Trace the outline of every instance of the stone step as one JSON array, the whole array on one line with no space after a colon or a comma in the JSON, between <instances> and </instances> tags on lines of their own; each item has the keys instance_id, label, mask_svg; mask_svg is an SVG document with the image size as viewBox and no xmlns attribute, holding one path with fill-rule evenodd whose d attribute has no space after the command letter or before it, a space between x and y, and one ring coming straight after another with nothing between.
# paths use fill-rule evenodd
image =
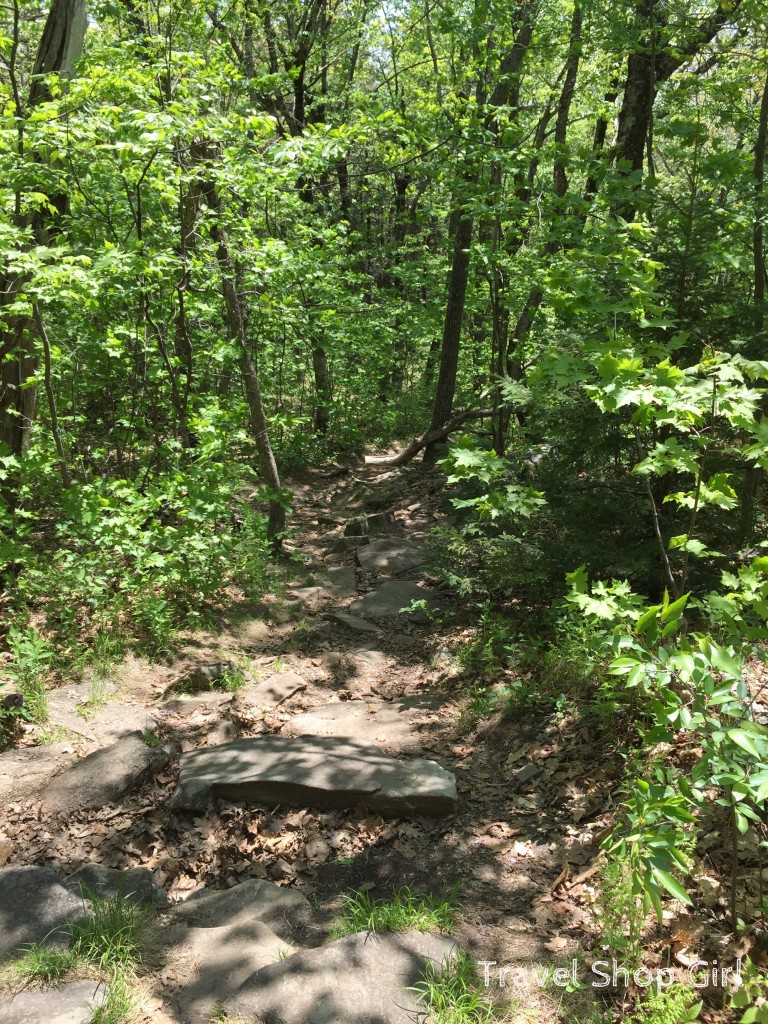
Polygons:
<instances>
[{"instance_id":1,"label":"stone step","mask_svg":"<svg viewBox=\"0 0 768 1024\"><path fill-rule=\"evenodd\" d=\"M427 609L433 610L437 607L435 596L431 591L414 582L394 580L383 583L379 589L371 592L351 603L350 612L354 615L375 618L388 618L399 615L402 608L407 608L415 601L424 601ZM406 615L415 622L424 623L430 621L425 609L418 608Z\"/></svg>"},{"instance_id":2,"label":"stone step","mask_svg":"<svg viewBox=\"0 0 768 1024\"><path fill-rule=\"evenodd\" d=\"M202 810L214 796L252 803L342 809L364 804L372 811L389 816L446 816L457 810L456 777L433 761L419 758L400 760L383 753L376 745L323 737L294 738L278 736L261 736L196 750L182 755L179 782L171 802L172 808L180 810Z\"/></svg>"},{"instance_id":3,"label":"stone step","mask_svg":"<svg viewBox=\"0 0 768 1024\"><path fill-rule=\"evenodd\" d=\"M448 962L455 949L455 942L448 937L412 932L380 934L365 932L351 935L316 949L303 951L255 972L223 1006L231 1017L255 1018L268 1024L408 1024L425 1017L425 1008L410 988L422 980L428 962L438 966Z\"/></svg>"}]
</instances>

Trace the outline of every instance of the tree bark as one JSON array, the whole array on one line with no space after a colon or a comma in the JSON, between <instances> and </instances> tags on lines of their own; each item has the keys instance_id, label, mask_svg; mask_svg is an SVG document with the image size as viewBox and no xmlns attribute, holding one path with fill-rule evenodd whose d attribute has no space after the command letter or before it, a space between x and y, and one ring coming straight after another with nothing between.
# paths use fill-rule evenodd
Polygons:
<instances>
[{"instance_id":1,"label":"tree bark","mask_svg":"<svg viewBox=\"0 0 768 1024\"><path fill-rule=\"evenodd\" d=\"M37 388L29 382L39 367L39 355L35 342L35 322L32 316L13 316L8 319L0 345L0 444L8 447L10 454L19 459L23 456L30 430L34 422L37 400ZM85 0L52 0L36 56L28 100L28 109L51 99L45 76L54 72L65 77L70 75L82 52L87 22ZM15 218L19 227L31 226L35 245L49 245L60 216L66 212L67 197L50 196L58 214L38 213L29 219ZM0 281L3 306L9 304L17 298L24 284L13 274L5 273ZM17 108L16 115L20 120L18 140L18 156L24 156L23 119L28 112ZM15 505L15 487L13 481L4 487L4 496L10 505Z\"/></svg>"},{"instance_id":2,"label":"tree bark","mask_svg":"<svg viewBox=\"0 0 768 1024\"><path fill-rule=\"evenodd\" d=\"M450 418L455 393L463 316L468 282L473 221L464 211L458 211L460 219L456 232L448 290L440 356L440 365L430 428L435 431ZM489 100L490 111L485 120L486 127L498 138L497 111L506 105L515 108L519 105L520 71L533 35L533 5L525 4L520 11L520 25L512 45L500 63L497 81ZM438 437L426 445L423 459L428 466L438 461L445 446L445 437ZM467 170L464 177L467 184L478 184L478 173L473 170ZM478 99L485 92L485 85L478 83Z\"/></svg>"}]
</instances>

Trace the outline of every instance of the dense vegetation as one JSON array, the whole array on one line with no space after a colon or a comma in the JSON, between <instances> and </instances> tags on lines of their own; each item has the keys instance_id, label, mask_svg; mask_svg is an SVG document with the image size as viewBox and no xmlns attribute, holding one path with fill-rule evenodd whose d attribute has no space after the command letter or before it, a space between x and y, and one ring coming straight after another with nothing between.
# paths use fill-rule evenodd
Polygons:
<instances>
[{"instance_id":1,"label":"dense vegetation","mask_svg":"<svg viewBox=\"0 0 768 1024\"><path fill-rule=\"evenodd\" d=\"M611 716L629 745L655 751L652 767L630 773L621 826L608 845L660 918L667 893L685 902L696 828L722 828L733 836L732 928L761 917L763 905L736 906L740 842L763 840L768 744L746 676L768 637L768 570L763 475L768 466L765 162L768 139L768 30L761 0L620 0L612 4L558 0L396 0L234 0L229 4L132 0L10 0L0 29L0 247L2 258L0 369L0 602L9 673L23 689L43 666L119 656L130 643L156 656L170 649L174 630L204 620L231 588L257 594L269 558L280 556L290 498L284 475L309 464L401 447L395 465L416 457L446 471L458 525L436 531L433 541L445 580L474 603L481 626L475 653L484 671L504 662L524 631L544 660L586 665L595 712ZM666 752L692 733L699 753L690 778Z\"/></svg>"}]
</instances>

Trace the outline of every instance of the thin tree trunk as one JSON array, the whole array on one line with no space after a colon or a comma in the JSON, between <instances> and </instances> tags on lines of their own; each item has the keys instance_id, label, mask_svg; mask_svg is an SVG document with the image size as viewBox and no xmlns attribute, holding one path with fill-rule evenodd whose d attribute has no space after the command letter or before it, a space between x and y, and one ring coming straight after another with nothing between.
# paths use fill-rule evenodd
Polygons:
<instances>
[{"instance_id":1,"label":"thin tree trunk","mask_svg":"<svg viewBox=\"0 0 768 1024\"><path fill-rule=\"evenodd\" d=\"M768 77L766 77L761 101L754 161L754 211L753 246L755 340L755 358L761 358L765 317L766 269L763 221L765 215L765 168L768 145ZM744 541L753 530L755 505L760 489L763 471L759 466L752 466L746 471L740 503L740 531ZM761 403L763 416L768 413L768 404L765 400Z\"/></svg>"},{"instance_id":2,"label":"thin tree trunk","mask_svg":"<svg viewBox=\"0 0 768 1024\"><path fill-rule=\"evenodd\" d=\"M205 200L218 219L211 225L211 235L217 246L217 259L221 275L221 283L225 306L225 319L228 332L238 349L238 357L249 414L251 433L256 447L261 474L269 490L269 512L267 536L276 554L280 551L286 524L286 514L279 471L269 437L269 426L266 414L257 370L249 351L245 328L245 318L243 304L236 286L237 269L230 253L227 236L222 220L222 204L214 184L210 182L204 190Z\"/></svg>"},{"instance_id":3,"label":"thin tree trunk","mask_svg":"<svg viewBox=\"0 0 768 1024\"><path fill-rule=\"evenodd\" d=\"M473 229L473 219L466 214L459 223L455 238L453 257L448 286L448 294L440 354L440 365L430 428L434 431L450 419L457 377L460 341L470 264L470 248ZM425 449L423 460L427 465L433 465L438 461L445 446L445 438L439 438L428 443Z\"/></svg>"}]
</instances>

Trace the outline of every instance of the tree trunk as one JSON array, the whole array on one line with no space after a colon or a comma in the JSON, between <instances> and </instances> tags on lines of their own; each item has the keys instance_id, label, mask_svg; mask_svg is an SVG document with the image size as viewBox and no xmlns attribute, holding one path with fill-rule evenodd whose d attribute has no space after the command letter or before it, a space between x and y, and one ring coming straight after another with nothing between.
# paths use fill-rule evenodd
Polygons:
<instances>
[{"instance_id":1,"label":"tree trunk","mask_svg":"<svg viewBox=\"0 0 768 1024\"><path fill-rule=\"evenodd\" d=\"M313 422L314 433L326 434L330 418L330 407L332 400L331 378L329 373L326 352L322 345L316 343L312 350L312 357L316 398Z\"/></svg>"},{"instance_id":2,"label":"tree trunk","mask_svg":"<svg viewBox=\"0 0 768 1024\"><path fill-rule=\"evenodd\" d=\"M269 436L269 426L264 406L257 369L250 355L246 336L244 308L236 285L237 269L230 253L226 231L223 225L223 207L214 182L207 182L203 190L205 201L216 217L211 227L211 236L217 245L217 257L225 306L225 320L228 333L238 348L238 357L249 414L251 433L256 447L261 474L269 490L269 512L267 536L275 553L279 553L286 524L286 515L279 472Z\"/></svg>"},{"instance_id":3,"label":"tree trunk","mask_svg":"<svg viewBox=\"0 0 768 1024\"><path fill-rule=\"evenodd\" d=\"M23 456L30 430L33 425L37 401L36 387L29 382L38 370L39 356L35 342L35 324L32 317L14 316L9 318L4 338L0 343L0 444L7 445L11 455L19 459ZM65 77L70 75L82 51L87 22L85 0L53 0L37 52L28 100L28 108L49 100L50 94L45 76L54 72ZM31 226L35 244L49 245L59 216L66 212L66 197L50 196L51 202L57 211L56 215L39 213L28 219L16 218L20 226ZM5 273L0 281L3 306L14 302L23 286L23 282L13 275ZM15 504L15 485L6 481L4 496L11 505ZM24 154L23 120L18 136L19 156ZM22 120L28 112L18 109L15 115Z\"/></svg>"},{"instance_id":4,"label":"tree trunk","mask_svg":"<svg viewBox=\"0 0 768 1024\"><path fill-rule=\"evenodd\" d=\"M470 264L470 249L474 220L469 216L463 216L456 232L452 264L448 285L448 292L440 355L440 365L430 428L435 430L450 419L457 376L460 341ZM434 465L440 457L446 443L444 438L430 442L425 448L423 460L427 465Z\"/></svg>"}]
</instances>

